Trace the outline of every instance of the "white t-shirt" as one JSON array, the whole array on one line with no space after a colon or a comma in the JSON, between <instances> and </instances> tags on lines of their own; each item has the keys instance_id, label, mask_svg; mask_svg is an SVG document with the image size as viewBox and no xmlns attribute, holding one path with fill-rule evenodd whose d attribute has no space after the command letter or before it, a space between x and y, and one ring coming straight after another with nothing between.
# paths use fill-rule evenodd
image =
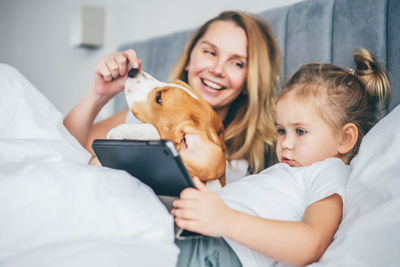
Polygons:
<instances>
[{"instance_id":1,"label":"white t-shirt","mask_svg":"<svg viewBox=\"0 0 400 267\"><path fill-rule=\"evenodd\" d=\"M248 175L248 167L249 165L246 159L238 159L236 160L231 160L231 162L226 161L226 184L229 184L237 181Z\"/></svg>"},{"instance_id":2,"label":"white t-shirt","mask_svg":"<svg viewBox=\"0 0 400 267\"><path fill-rule=\"evenodd\" d=\"M258 174L246 177L221 189L216 192L224 201L228 206L236 210L261 217L280 220L293 221L301 221L306 208L311 204L335 193L340 194L344 203L344 188L351 171L351 167L344 164L342 160L335 158L331 158L318 162L310 166L295 168L282 163L274 165ZM226 240L235 252L244 266L277 266L275 261L259 253L226 238Z\"/></svg>"}]
</instances>

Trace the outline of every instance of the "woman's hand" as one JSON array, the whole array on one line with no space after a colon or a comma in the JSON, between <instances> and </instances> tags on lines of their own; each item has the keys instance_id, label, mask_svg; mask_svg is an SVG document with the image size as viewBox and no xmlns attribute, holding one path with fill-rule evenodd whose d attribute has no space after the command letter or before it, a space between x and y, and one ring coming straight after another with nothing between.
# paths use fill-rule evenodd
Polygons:
<instances>
[{"instance_id":1,"label":"woman's hand","mask_svg":"<svg viewBox=\"0 0 400 267\"><path fill-rule=\"evenodd\" d=\"M89 160L88 165L95 166L102 166L102 165L96 156L94 156Z\"/></svg>"},{"instance_id":2,"label":"woman's hand","mask_svg":"<svg viewBox=\"0 0 400 267\"><path fill-rule=\"evenodd\" d=\"M173 203L174 209L170 211L175 217L175 222L177 226L190 231L201 233L201 234L215 237L224 236L224 232L227 220L229 220L229 215L231 210L225 204L216 194L211 191L196 177L194 177L193 181L197 190L192 188L188 188L182 191L180 198Z\"/></svg>"},{"instance_id":3,"label":"woman's hand","mask_svg":"<svg viewBox=\"0 0 400 267\"><path fill-rule=\"evenodd\" d=\"M113 52L103 58L96 64L94 85L86 94L83 98L64 119L64 125L77 140L93 154L93 152L90 147L92 140L96 138L105 138L106 133L112 128L123 122L125 114L120 113L108 119L108 121L101 124L98 123L98 127L93 127L93 122L99 112L103 107L114 95L123 90L130 64L134 68L141 68L141 61L137 58L136 53L132 48L122 52Z\"/></svg>"},{"instance_id":4,"label":"woman's hand","mask_svg":"<svg viewBox=\"0 0 400 267\"><path fill-rule=\"evenodd\" d=\"M95 95L107 101L119 92L123 90L125 82L129 69L129 64L134 68L140 68L141 64L141 60L137 58L136 52L132 48L122 52L113 52L104 57L96 64L95 71L95 77L93 90Z\"/></svg>"}]
</instances>

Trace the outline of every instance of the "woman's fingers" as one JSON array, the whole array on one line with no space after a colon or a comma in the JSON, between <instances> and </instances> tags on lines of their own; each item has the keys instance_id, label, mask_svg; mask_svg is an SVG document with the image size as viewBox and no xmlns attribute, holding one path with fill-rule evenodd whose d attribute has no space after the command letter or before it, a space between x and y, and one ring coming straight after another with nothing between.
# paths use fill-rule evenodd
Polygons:
<instances>
[{"instance_id":1,"label":"woman's fingers","mask_svg":"<svg viewBox=\"0 0 400 267\"><path fill-rule=\"evenodd\" d=\"M115 60L118 65L119 73L120 76L123 76L127 73L128 69L128 60L124 55L119 53L119 54L116 55Z\"/></svg>"},{"instance_id":2,"label":"woman's fingers","mask_svg":"<svg viewBox=\"0 0 400 267\"><path fill-rule=\"evenodd\" d=\"M105 57L105 64L107 68L111 75L112 79L116 79L121 76L120 73L120 69L121 65L125 64L126 65L128 64L126 58L123 60L119 57L125 57L119 52L114 52ZM118 64L121 62L123 64Z\"/></svg>"},{"instance_id":3,"label":"woman's fingers","mask_svg":"<svg viewBox=\"0 0 400 267\"><path fill-rule=\"evenodd\" d=\"M104 80L108 82L112 80L112 76L111 73L106 65L104 60L102 60L96 64L95 74L96 73L97 73L101 76L102 76Z\"/></svg>"},{"instance_id":4,"label":"woman's fingers","mask_svg":"<svg viewBox=\"0 0 400 267\"><path fill-rule=\"evenodd\" d=\"M132 48L122 52L113 52L106 56L97 63L95 71L103 77L104 81L110 82L111 81L117 79L126 75L129 69L129 64L134 68L140 68L141 64L141 60L137 58L136 52Z\"/></svg>"},{"instance_id":5,"label":"woman's fingers","mask_svg":"<svg viewBox=\"0 0 400 267\"><path fill-rule=\"evenodd\" d=\"M132 67L133 68L137 69L141 67L141 60L137 58L137 56L136 51L132 49L129 49L122 52L122 54L127 58L129 63Z\"/></svg>"},{"instance_id":6,"label":"woman's fingers","mask_svg":"<svg viewBox=\"0 0 400 267\"><path fill-rule=\"evenodd\" d=\"M119 71L118 64L114 61L108 61L106 62L107 66L108 69L111 74L112 79L115 79L119 77Z\"/></svg>"},{"instance_id":7,"label":"woman's fingers","mask_svg":"<svg viewBox=\"0 0 400 267\"><path fill-rule=\"evenodd\" d=\"M111 81L118 78L126 75L129 68L129 63L133 66L140 66L141 62L136 56L136 52L132 49L122 52L113 52L106 56L101 60L100 60L96 66L96 71L101 74L105 81Z\"/></svg>"}]
</instances>

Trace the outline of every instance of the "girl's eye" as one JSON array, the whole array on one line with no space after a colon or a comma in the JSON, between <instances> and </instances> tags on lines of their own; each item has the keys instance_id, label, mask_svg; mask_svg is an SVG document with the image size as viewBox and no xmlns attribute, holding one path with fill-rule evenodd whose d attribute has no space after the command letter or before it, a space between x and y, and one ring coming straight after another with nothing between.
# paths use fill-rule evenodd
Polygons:
<instances>
[{"instance_id":1,"label":"girl's eye","mask_svg":"<svg viewBox=\"0 0 400 267\"><path fill-rule=\"evenodd\" d=\"M281 128L277 128L277 131L278 135L282 135L286 134L286 133L285 129Z\"/></svg>"},{"instance_id":2,"label":"girl's eye","mask_svg":"<svg viewBox=\"0 0 400 267\"><path fill-rule=\"evenodd\" d=\"M299 135L303 135L307 133L305 130L297 128L296 131L297 134Z\"/></svg>"}]
</instances>

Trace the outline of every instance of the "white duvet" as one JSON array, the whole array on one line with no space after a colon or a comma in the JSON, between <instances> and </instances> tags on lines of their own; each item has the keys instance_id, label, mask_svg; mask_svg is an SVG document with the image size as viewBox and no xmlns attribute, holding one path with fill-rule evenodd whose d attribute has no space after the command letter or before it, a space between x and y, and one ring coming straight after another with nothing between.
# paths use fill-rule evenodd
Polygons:
<instances>
[{"instance_id":1,"label":"white duvet","mask_svg":"<svg viewBox=\"0 0 400 267\"><path fill-rule=\"evenodd\" d=\"M125 172L86 165L91 155L67 132L62 123L62 116L47 99L32 86L19 72L7 65L0 64L0 258L0 266L175 266L178 250L174 243L173 228L173 219L158 199L149 188Z\"/></svg>"}]
</instances>

